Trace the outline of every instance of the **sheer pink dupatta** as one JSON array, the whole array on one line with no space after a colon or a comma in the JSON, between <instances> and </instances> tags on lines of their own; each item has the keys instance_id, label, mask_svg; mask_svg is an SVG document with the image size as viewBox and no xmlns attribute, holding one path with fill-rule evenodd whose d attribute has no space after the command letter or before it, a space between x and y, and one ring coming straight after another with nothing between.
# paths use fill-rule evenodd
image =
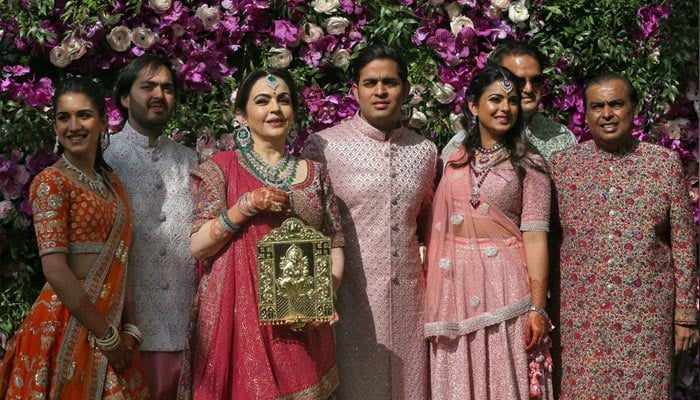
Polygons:
<instances>
[{"instance_id":1,"label":"sheer pink dupatta","mask_svg":"<svg viewBox=\"0 0 700 400\"><path fill-rule=\"evenodd\" d=\"M434 199L432 212L427 231L427 286L426 290L425 337L464 335L497 323L514 318L526 312L530 304L529 283L520 229L500 210L482 194L480 198L481 204L475 209L470 202L472 187L469 176L469 165L456 169L448 162ZM461 147L448 161L461 161L467 156Z\"/></svg>"}]
</instances>

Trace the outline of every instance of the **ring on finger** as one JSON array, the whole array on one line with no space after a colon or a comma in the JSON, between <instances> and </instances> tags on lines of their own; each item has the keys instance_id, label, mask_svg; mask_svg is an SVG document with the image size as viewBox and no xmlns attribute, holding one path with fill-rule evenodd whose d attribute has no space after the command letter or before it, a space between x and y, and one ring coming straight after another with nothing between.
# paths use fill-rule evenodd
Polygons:
<instances>
[{"instance_id":1,"label":"ring on finger","mask_svg":"<svg viewBox=\"0 0 700 400\"><path fill-rule=\"evenodd\" d=\"M282 208L281 204L274 202L276 203L273 203L270 209L274 212L279 212L283 209Z\"/></svg>"}]
</instances>

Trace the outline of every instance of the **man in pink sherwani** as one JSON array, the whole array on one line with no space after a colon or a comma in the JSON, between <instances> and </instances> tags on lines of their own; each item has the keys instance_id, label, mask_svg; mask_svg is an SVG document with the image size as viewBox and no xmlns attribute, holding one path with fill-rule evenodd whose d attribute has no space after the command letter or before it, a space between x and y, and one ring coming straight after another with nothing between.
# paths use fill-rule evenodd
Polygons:
<instances>
[{"instance_id":1,"label":"man in pink sherwani","mask_svg":"<svg viewBox=\"0 0 700 400\"><path fill-rule=\"evenodd\" d=\"M337 308L341 319L336 331L340 384L337 395L342 400L387 399L424 400L428 398L427 346L423 334L424 273L420 256L417 232L422 234L433 193L437 154L436 146L432 142L401 125L401 106L408 94L407 67L394 50L384 45L373 45L363 50L353 64L354 82L352 91L360 106L359 112L352 118L308 138L304 156L325 162L338 198L346 241L344 278L339 291Z\"/></svg>"}]
</instances>

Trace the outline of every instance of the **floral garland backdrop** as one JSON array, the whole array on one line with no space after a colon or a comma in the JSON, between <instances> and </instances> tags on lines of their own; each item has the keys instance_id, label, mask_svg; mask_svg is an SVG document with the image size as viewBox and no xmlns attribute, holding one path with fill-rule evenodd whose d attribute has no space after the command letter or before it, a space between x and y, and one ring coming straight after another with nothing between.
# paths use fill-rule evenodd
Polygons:
<instances>
[{"instance_id":1,"label":"floral garland backdrop","mask_svg":"<svg viewBox=\"0 0 700 400\"><path fill-rule=\"evenodd\" d=\"M545 89L546 113L569 126L580 141L591 138L584 120L582 89L585 77L609 69L625 73L640 91L642 102L635 124L634 136L674 149L683 160L698 223L698 108L697 68L698 8L689 1L585 0L423 0L235 0L213 1L136 0L99 1L95 0L4 0L0 5L0 351L23 318L43 283L27 197L30 179L57 158L48 151L53 144L50 104L54 81L70 74L92 75L110 88L120 68L137 56L151 52L172 60L183 88L179 107L168 131L173 138L204 153L213 147L230 148L236 127L231 108L238 80L253 68L268 67L288 69L301 88L303 103L298 125L299 138L293 151L299 151L306 136L353 115L359 107L348 91L351 80L348 64L358 50L371 43L380 41L399 49L409 64L411 90L409 126L442 145L460 128L466 90L474 74L485 65L489 52L505 38L526 39L539 46L553 63L544 70L550 79ZM678 398L695 398L700 392L697 357L684 365L676 385ZM110 129L118 131L121 121L114 103L108 99Z\"/></svg>"}]
</instances>

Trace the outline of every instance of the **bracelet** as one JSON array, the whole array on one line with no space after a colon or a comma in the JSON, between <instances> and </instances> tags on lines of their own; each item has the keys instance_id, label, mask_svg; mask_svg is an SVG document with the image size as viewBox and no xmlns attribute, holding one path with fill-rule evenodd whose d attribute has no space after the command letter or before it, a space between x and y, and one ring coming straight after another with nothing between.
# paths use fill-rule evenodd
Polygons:
<instances>
[{"instance_id":1,"label":"bracelet","mask_svg":"<svg viewBox=\"0 0 700 400\"><path fill-rule=\"evenodd\" d=\"M245 207L247 208L249 212L253 213L253 215L257 214L260 210L253 206L252 205L248 200L248 196L250 193L251 192L247 192L243 195L243 199Z\"/></svg>"},{"instance_id":2,"label":"bracelet","mask_svg":"<svg viewBox=\"0 0 700 400\"><path fill-rule=\"evenodd\" d=\"M543 316L545 319L549 320L549 317L547 311L542 308L535 306L530 306L527 311L531 311L536 312Z\"/></svg>"},{"instance_id":3,"label":"bracelet","mask_svg":"<svg viewBox=\"0 0 700 400\"><path fill-rule=\"evenodd\" d=\"M228 210L224 210L220 216L219 219L223 228L228 232L230 233L234 233L240 229L240 225L234 223L229 219L228 214Z\"/></svg>"},{"instance_id":4,"label":"bracelet","mask_svg":"<svg viewBox=\"0 0 700 400\"><path fill-rule=\"evenodd\" d=\"M241 206L241 200L243 200L246 204L246 208L249 210L251 209L248 205L247 197L247 193L240 197L236 203L236 206L239 212L240 213L244 216L248 217L252 217L257 214L256 213L249 211L245 211L243 209Z\"/></svg>"},{"instance_id":5,"label":"bracelet","mask_svg":"<svg viewBox=\"0 0 700 400\"><path fill-rule=\"evenodd\" d=\"M136 343L136 347L139 348L143 341L143 336L141 332L137 326L133 324L128 323L124 323L122 327L122 332L129 335L133 337Z\"/></svg>"},{"instance_id":6,"label":"bracelet","mask_svg":"<svg viewBox=\"0 0 700 400\"><path fill-rule=\"evenodd\" d=\"M113 325L109 325L108 329L104 337L100 339L95 338L95 342L98 348L104 352L108 352L116 350L120 346L121 342L120 336L117 330Z\"/></svg>"}]
</instances>

